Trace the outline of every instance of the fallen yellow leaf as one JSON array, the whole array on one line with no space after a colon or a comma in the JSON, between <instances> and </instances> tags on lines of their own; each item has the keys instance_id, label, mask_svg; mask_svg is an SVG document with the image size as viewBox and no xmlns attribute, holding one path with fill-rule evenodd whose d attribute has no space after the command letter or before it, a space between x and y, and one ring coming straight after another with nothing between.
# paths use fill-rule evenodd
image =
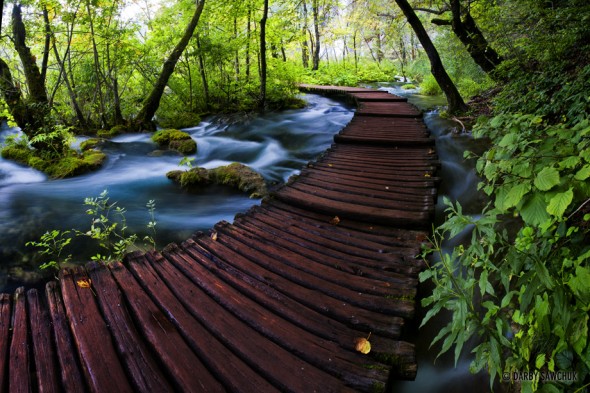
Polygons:
<instances>
[{"instance_id":1,"label":"fallen yellow leaf","mask_svg":"<svg viewBox=\"0 0 590 393\"><path fill-rule=\"evenodd\" d=\"M77 285L81 288L90 288L91 286L91 279L87 278L89 279L81 279L76 281Z\"/></svg>"},{"instance_id":2,"label":"fallen yellow leaf","mask_svg":"<svg viewBox=\"0 0 590 393\"><path fill-rule=\"evenodd\" d=\"M371 345L367 338L356 338L355 341L355 347L356 351L358 351L364 354L368 354L369 353L371 349Z\"/></svg>"},{"instance_id":3,"label":"fallen yellow leaf","mask_svg":"<svg viewBox=\"0 0 590 393\"><path fill-rule=\"evenodd\" d=\"M335 216L330 222L330 224L334 225L338 225L340 222L340 220L338 216Z\"/></svg>"},{"instance_id":4,"label":"fallen yellow leaf","mask_svg":"<svg viewBox=\"0 0 590 393\"><path fill-rule=\"evenodd\" d=\"M218 237L217 231L213 231L211 234L211 236L210 236L213 241L216 241L217 239L217 235Z\"/></svg>"},{"instance_id":5,"label":"fallen yellow leaf","mask_svg":"<svg viewBox=\"0 0 590 393\"><path fill-rule=\"evenodd\" d=\"M432 176L428 173L424 174L424 177L430 178Z\"/></svg>"}]
</instances>

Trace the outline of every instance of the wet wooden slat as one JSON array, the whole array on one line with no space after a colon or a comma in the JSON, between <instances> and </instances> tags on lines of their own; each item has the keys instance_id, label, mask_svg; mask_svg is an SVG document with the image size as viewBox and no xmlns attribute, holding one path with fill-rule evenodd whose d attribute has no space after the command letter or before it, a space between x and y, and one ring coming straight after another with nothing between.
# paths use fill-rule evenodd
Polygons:
<instances>
[{"instance_id":1,"label":"wet wooden slat","mask_svg":"<svg viewBox=\"0 0 590 393\"><path fill-rule=\"evenodd\" d=\"M29 313L29 320L31 331L33 355L37 380L38 391L43 393L60 392L59 378L55 368L56 355L54 352L52 341L52 327L50 320L39 293L36 289L30 289L26 294Z\"/></svg>"},{"instance_id":2,"label":"wet wooden slat","mask_svg":"<svg viewBox=\"0 0 590 393\"><path fill-rule=\"evenodd\" d=\"M63 301L74 340L76 344L81 363L89 389L93 392L133 392L124 369L118 357L111 335L94 299L94 294L88 276L79 268L72 271L62 271L60 279Z\"/></svg>"},{"instance_id":3,"label":"wet wooden slat","mask_svg":"<svg viewBox=\"0 0 590 393\"><path fill-rule=\"evenodd\" d=\"M219 392L225 390L220 382L212 375L210 371L188 346L179 331L167 316L165 310L160 309L150 298L133 276L121 263L113 263L109 268L126 298L130 309L138 323L139 328L164 367L171 376L176 388L181 391Z\"/></svg>"},{"instance_id":4,"label":"wet wooden slat","mask_svg":"<svg viewBox=\"0 0 590 393\"><path fill-rule=\"evenodd\" d=\"M8 371L9 357L8 357L10 345L11 331L11 320L12 314L11 299L10 295L6 293L2 293L0 296L0 392L6 392L8 381Z\"/></svg>"},{"instance_id":5,"label":"wet wooden slat","mask_svg":"<svg viewBox=\"0 0 590 393\"><path fill-rule=\"evenodd\" d=\"M148 348L139 334L129 313L124 299L114 280L108 271L99 265L87 267L100 308L111 331L117 348L136 391L149 392L173 392L172 388L162 373L155 360L151 355Z\"/></svg>"},{"instance_id":6,"label":"wet wooden slat","mask_svg":"<svg viewBox=\"0 0 590 393\"><path fill-rule=\"evenodd\" d=\"M51 281L46 286L46 294L51 322L53 326L54 339L59 366L62 386L64 392L73 393L79 392L87 390L84 383L75 350L75 346L69 329L66 315L62 299L55 281Z\"/></svg>"},{"instance_id":7,"label":"wet wooden slat","mask_svg":"<svg viewBox=\"0 0 590 393\"><path fill-rule=\"evenodd\" d=\"M27 393L33 391L34 383L31 372L31 360L29 354L29 349L30 343L28 339L29 330L27 320L26 300L24 287L19 287L14 294L14 311L12 325L12 337L10 349L9 380L8 392L13 393Z\"/></svg>"}]
</instances>

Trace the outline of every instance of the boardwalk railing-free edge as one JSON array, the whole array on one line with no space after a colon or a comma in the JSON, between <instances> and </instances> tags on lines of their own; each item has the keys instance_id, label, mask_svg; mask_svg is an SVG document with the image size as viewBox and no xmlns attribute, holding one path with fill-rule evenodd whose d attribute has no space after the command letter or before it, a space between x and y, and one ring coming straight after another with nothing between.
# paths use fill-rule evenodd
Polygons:
<instances>
[{"instance_id":1,"label":"boardwalk railing-free edge","mask_svg":"<svg viewBox=\"0 0 590 393\"><path fill-rule=\"evenodd\" d=\"M303 85L300 89L314 93L345 95L358 106L354 118L335 138L335 144L274 194L230 223L220 221L209 234L197 233L192 238L159 251L130 253L123 262L107 266L96 264L61 271L59 281L48 282L45 292L20 288L13 294L0 294L0 392L60 391L73 392L189 392L222 391L259 392L285 391L306 392L385 390L392 379L414 379L417 368L413 344L404 340L406 321L413 319L419 271L424 267L418 256L434 214L438 166L434 146L418 110L399 97L371 89ZM355 350L359 339L368 339L372 347L368 355Z\"/></svg>"}]
</instances>

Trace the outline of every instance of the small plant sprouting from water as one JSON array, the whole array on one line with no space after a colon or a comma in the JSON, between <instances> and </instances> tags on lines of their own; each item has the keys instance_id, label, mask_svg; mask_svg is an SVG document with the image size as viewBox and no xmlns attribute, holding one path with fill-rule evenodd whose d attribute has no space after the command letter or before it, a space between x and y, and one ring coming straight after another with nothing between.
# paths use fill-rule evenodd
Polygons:
<instances>
[{"instance_id":1,"label":"small plant sprouting from water","mask_svg":"<svg viewBox=\"0 0 590 393\"><path fill-rule=\"evenodd\" d=\"M90 258L94 261L111 262L122 259L126 253L133 250L154 249L156 245L156 226L155 213L156 205L154 200L149 200L146 206L149 216L149 220L146 225L149 234L143 237L143 245L138 244L138 234L129 232L126 216L127 210L123 207L117 206L117 202L110 202L108 191L104 190L98 197L84 199L84 205L88 207L85 213L91 216L90 228L86 231L76 229L63 231L57 230L49 231L42 235L39 241L32 241L25 244L29 246L33 246L41 249L40 254L49 255L52 260L39 266L43 269L52 268L58 270L62 268L64 264L70 262L72 258L71 254L64 258L62 255L66 247L77 237L83 237L91 239L98 245L102 252L97 253Z\"/></svg>"},{"instance_id":2,"label":"small plant sprouting from water","mask_svg":"<svg viewBox=\"0 0 590 393\"><path fill-rule=\"evenodd\" d=\"M52 268L59 270L63 265L71 260L72 256L70 253L66 258L62 256L64 250L71 242L72 239L70 230L63 231L55 230L45 232L40 238L39 241L31 241L26 243L27 246L33 246L42 249L39 254L46 255L50 255L51 260L39 266L42 269Z\"/></svg>"}]
</instances>

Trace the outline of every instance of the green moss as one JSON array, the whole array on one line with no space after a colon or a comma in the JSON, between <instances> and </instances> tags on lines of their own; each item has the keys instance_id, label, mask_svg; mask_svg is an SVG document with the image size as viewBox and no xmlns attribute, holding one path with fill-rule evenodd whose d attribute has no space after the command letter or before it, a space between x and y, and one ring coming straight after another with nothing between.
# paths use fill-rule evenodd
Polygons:
<instances>
[{"instance_id":1,"label":"green moss","mask_svg":"<svg viewBox=\"0 0 590 393\"><path fill-rule=\"evenodd\" d=\"M107 138L111 138L115 136L119 135L123 133L129 132L129 130L127 126L123 125L115 125L117 126L113 126L110 130L101 130L97 131L97 135L98 137Z\"/></svg>"},{"instance_id":2,"label":"green moss","mask_svg":"<svg viewBox=\"0 0 590 393\"><path fill-rule=\"evenodd\" d=\"M41 158L36 156L31 156L28 162L28 165L33 168L40 171L45 172L46 169L48 165L47 161L46 161Z\"/></svg>"},{"instance_id":3,"label":"green moss","mask_svg":"<svg viewBox=\"0 0 590 393\"><path fill-rule=\"evenodd\" d=\"M80 145L80 149L83 151L94 149L100 144L101 144L103 140L96 138L92 138L82 142Z\"/></svg>"},{"instance_id":4,"label":"green moss","mask_svg":"<svg viewBox=\"0 0 590 393\"><path fill-rule=\"evenodd\" d=\"M1 152L2 157L6 159L12 160L27 165L29 161L33 154L33 150L26 147L20 146L6 146Z\"/></svg>"},{"instance_id":5,"label":"green moss","mask_svg":"<svg viewBox=\"0 0 590 393\"><path fill-rule=\"evenodd\" d=\"M175 129L167 129L163 130L160 130L152 135L152 140L160 146L169 148L178 151L182 154L186 155L195 153L197 149L197 144L188 133Z\"/></svg>"},{"instance_id":6,"label":"green moss","mask_svg":"<svg viewBox=\"0 0 590 393\"><path fill-rule=\"evenodd\" d=\"M403 89L406 90L416 89L416 86L412 84L406 84L400 87Z\"/></svg>"},{"instance_id":7,"label":"green moss","mask_svg":"<svg viewBox=\"0 0 590 393\"><path fill-rule=\"evenodd\" d=\"M205 185L213 183L233 187L245 192L249 193L251 198L261 198L267 195L267 191L265 182L262 176L243 164L237 163L208 170L204 168L192 168L187 171L172 171L167 173L167 177L183 187L188 187L192 185Z\"/></svg>"},{"instance_id":8,"label":"green moss","mask_svg":"<svg viewBox=\"0 0 590 393\"><path fill-rule=\"evenodd\" d=\"M105 154L99 151L92 150L84 152L82 159L84 163L88 170L98 169L96 168L100 167L106 158Z\"/></svg>"},{"instance_id":9,"label":"green moss","mask_svg":"<svg viewBox=\"0 0 590 393\"><path fill-rule=\"evenodd\" d=\"M169 144L169 148L177 151L184 155L194 154L197 150L197 145L195 141L191 138L192 139L180 140L172 140Z\"/></svg>"}]
</instances>

